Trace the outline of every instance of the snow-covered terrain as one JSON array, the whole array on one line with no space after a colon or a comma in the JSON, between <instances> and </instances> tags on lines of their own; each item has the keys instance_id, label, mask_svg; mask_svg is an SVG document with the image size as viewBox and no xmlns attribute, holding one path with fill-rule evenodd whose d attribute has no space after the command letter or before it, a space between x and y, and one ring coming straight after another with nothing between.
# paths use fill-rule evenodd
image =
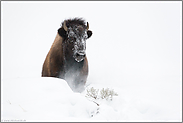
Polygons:
<instances>
[{"instance_id":1,"label":"snow-covered terrain","mask_svg":"<svg viewBox=\"0 0 183 123\"><path fill-rule=\"evenodd\" d=\"M83 121L178 121L182 121L182 27L182 3L178 1L174 2L92 2L15 2L5 1L1 3L2 26L1 31L1 121ZM62 21L71 17L83 17L88 21L93 34L91 38L87 40L86 53L89 64L89 74L85 91L81 93L73 93L66 81L56 78L46 78L41 76L42 65L51 46ZM107 88L112 89L119 95L113 97L113 101L102 99L95 100L99 106L86 96L87 92L91 87L98 89Z\"/></svg>"},{"instance_id":2,"label":"snow-covered terrain","mask_svg":"<svg viewBox=\"0 0 183 123\"><path fill-rule=\"evenodd\" d=\"M73 93L65 81L63 80L58 79L54 78L43 78L39 77L41 78L19 79L15 79L9 80L4 82L3 87L3 93L4 91L3 100L2 111L3 115L2 119L5 120L15 120L38 121L55 121L72 120L85 118L83 119L88 119L97 108L97 105L92 103L85 99L85 97L78 93Z\"/></svg>"},{"instance_id":3,"label":"snow-covered terrain","mask_svg":"<svg viewBox=\"0 0 183 123\"><path fill-rule=\"evenodd\" d=\"M181 100L176 100L180 97L179 93L169 91L174 90L178 88L178 87L171 85L164 87L161 85L157 85L158 87L153 87L143 86L145 87L137 86L133 86L119 87L110 85L100 84L92 84L86 87L88 88L92 87L100 89L103 88L112 88L116 93L117 91L118 96L114 96L112 101L103 99L95 101L100 104L99 106L90 99L86 97L86 90L82 93L76 93L72 92L66 81L60 79L54 78L38 78L27 78L11 79L3 81L2 84L3 88L2 89L2 120L5 121L180 121L180 115L181 109L177 109L177 106L174 106L175 103Z\"/></svg>"}]
</instances>

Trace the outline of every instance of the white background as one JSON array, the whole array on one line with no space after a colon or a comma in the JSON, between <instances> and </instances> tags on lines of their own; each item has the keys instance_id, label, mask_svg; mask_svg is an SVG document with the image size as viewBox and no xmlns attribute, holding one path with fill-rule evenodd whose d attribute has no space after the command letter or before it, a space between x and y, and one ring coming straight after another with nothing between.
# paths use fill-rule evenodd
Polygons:
<instances>
[{"instance_id":1,"label":"white background","mask_svg":"<svg viewBox=\"0 0 183 123\"><path fill-rule=\"evenodd\" d=\"M133 97L137 97L153 101L152 104L156 103L161 107L168 107L175 116L173 119L180 119L182 100L182 47L182 3L177 1L175 2L134 2L93 2L89 1L87 2L1 2L1 37L1 79L4 80L20 78L25 78L40 77L41 75L42 65L49 50L53 42L61 23L65 19L76 17L82 17L89 22L89 29L93 31L93 34L91 38L87 40L87 56L89 64L89 75L87 84L93 84L108 85L111 87L115 86L125 90L126 89Z\"/></svg>"}]
</instances>

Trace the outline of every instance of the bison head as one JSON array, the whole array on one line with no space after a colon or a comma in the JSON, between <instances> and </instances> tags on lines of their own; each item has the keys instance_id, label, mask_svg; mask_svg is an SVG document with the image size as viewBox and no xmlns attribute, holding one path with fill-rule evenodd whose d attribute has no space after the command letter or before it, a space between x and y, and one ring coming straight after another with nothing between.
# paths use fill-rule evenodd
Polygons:
<instances>
[{"instance_id":1,"label":"bison head","mask_svg":"<svg viewBox=\"0 0 183 123\"><path fill-rule=\"evenodd\" d=\"M62 29L61 27L59 31L58 29L59 34L64 38L63 42L65 50L66 55L72 55L72 56L77 62L81 62L85 57L86 53L86 40L92 35L92 31L88 30L89 28L89 23L87 22L86 26L85 23L83 20L79 19L74 19L76 20L65 20L62 24Z\"/></svg>"}]
</instances>

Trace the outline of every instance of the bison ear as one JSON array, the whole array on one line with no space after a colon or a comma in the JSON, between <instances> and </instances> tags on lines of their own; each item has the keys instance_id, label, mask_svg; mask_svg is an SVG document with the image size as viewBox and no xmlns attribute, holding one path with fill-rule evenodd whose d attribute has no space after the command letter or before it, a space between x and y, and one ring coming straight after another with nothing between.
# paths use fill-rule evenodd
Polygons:
<instances>
[{"instance_id":1,"label":"bison ear","mask_svg":"<svg viewBox=\"0 0 183 123\"><path fill-rule=\"evenodd\" d=\"M92 31L88 30L87 33L89 39L92 35Z\"/></svg>"},{"instance_id":2,"label":"bison ear","mask_svg":"<svg viewBox=\"0 0 183 123\"><path fill-rule=\"evenodd\" d=\"M61 37L66 38L66 32L63 27L58 29L58 33Z\"/></svg>"}]
</instances>

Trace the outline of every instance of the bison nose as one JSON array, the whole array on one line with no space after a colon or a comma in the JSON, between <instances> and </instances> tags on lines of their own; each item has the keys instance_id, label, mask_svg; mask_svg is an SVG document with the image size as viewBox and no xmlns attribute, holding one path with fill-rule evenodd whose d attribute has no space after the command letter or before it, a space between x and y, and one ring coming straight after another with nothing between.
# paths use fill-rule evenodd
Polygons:
<instances>
[{"instance_id":1,"label":"bison nose","mask_svg":"<svg viewBox=\"0 0 183 123\"><path fill-rule=\"evenodd\" d=\"M85 57L85 52L79 52L75 55L77 56L81 56Z\"/></svg>"},{"instance_id":2,"label":"bison nose","mask_svg":"<svg viewBox=\"0 0 183 123\"><path fill-rule=\"evenodd\" d=\"M74 56L74 57L77 62L81 62L85 57L85 53L83 52L77 52Z\"/></svg>"}]
</instances>

